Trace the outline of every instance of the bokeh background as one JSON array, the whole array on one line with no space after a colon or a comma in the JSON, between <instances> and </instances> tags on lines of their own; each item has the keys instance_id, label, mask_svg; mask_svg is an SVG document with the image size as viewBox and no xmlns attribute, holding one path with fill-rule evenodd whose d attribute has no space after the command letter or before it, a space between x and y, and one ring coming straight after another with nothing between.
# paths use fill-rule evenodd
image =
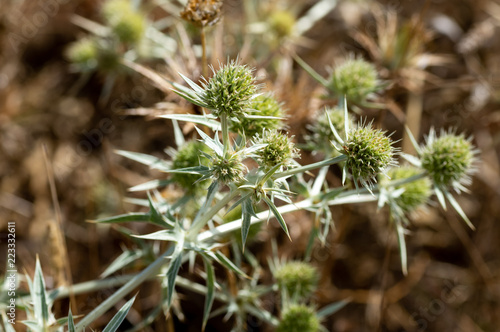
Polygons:
<instances>
[{"instance_id":1,"label":"bokeh background","mask_svg":"<svg viewBox=\"0 0 500 332\"><path fill-rule=\"evenodd\" d=\"M403 140L398 143L407 153L412 149L402 135L406 124L421 142L430 128L454 128L471 136L480 153L470 191L456 198L477 229L472 232L452 209L444 212L436 203L412 217L408 244L409 273L406 277L401 274L396 237L385 210L377 211L375 204L358 204L331 208L337 229L330 233L328 247L315 246L311 259L321 272L319 290L314 297L318 307L347 298L351 303L323 322L328 331L500 331L500 2L491 0L330 1L331 9L318 19L306 15L320 1L304 0L261 1L257 0L228 0L222 5L220 22L207 29L208 62L213 64L239 56L242 62L256 68L257 75L287 108L289 130L299 143L321 108L337 102L324 97L326 91L292 59L295 52L324 77L353 53L374 63L388 86L376 99L387 106L383 109L360 108L357 116L365 116ZM126 191L130 186L164 176L114 154L114 149L144 152L167 158L162 150L174 144L171 122L153 117L157 114L198 111L159 83L123 64L82 73L65 56L68 45L88 35L89 22L102 23L102 0L28 1L2 0L0 11L0 253L6 253L7 221L16 221L18 270L33 276L36 254L40 257L48 288L96 279L123 250L136 244L115 227L90 223L86 221L139 209L123 198L144 196ZM149 22L162 22L161 32L168 37L155 56L149 48L133 61L169 79L180 82L179 71L196 80L202 75L198 30L178 17L183 2L154 0L142 2ZM278 241L280 257L303 259L312 216L303 212L286 216L293 242L288 241L274 222L264 226L250 249L266 267L273 237ZM181 305L186 320L158 318L146 331L199 331L203 299L187 292L182 294ZM126 323L133 327L156 304L155 283L146 283ZM76 297L78 314L86 314L111 293L112 289ZM64 300L55 303L56 318L67 315L70 301ZM215 318L209 322L208 331L226 331L230 326ZM249 321L249 331L269 331L266 325ZM339 171L333 168L328 180L333 185L340 185ZM94 327L100 330L112 316L112 311L97 321ZM312 162L319 157L304 151L301 162ZM131 224L132 232L145 233L149 226ZM187 125L183 129L187 137L194 137L193 128ZM55 200L49 187L52 178L57 191ZM126 271L131 273L141 268L140 262ZM1 270L5 265L5 254L0 254ZM272 282L267 271L262 282Z\"/></svg>"}]
</instances>

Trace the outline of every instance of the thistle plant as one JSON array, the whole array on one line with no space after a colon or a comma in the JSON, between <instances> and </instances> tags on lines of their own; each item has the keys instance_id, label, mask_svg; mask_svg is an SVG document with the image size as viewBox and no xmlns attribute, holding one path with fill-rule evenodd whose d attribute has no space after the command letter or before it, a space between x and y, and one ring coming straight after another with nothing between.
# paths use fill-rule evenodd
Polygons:
<instances>
[{"instance_id":1,"label":"thistle plant","mask_svg":"<svg viewBox=\"0 0 500 332\"><path fill-rule=\"evenodd\" d=\"M178 150L170 154L171 160L136 152L118 151L120 155L170 175L166 179L149 181L133 187L133 191L148 190L147 198L133 200L145 210L96 220L100 223L147 222L160 229L150 234L132 234L139 241L165 244L149 246L148 255L120 255L104 275L108 276L139 258L147 267L139 273L112 280L113 284L122 286L76 324L68 317L68 325L80 332L145 281L154 278L159 278L160 300L156 314L169 311L177 298L176 289L183 288L204 296L201 330L205 329L210 318L217 315L236 316L236 329L244 330L247 315L251 315L281 331L317 331L322 329L321 320L347 304L347 300L329 304L317 310L313 304L305 305L318 283L318 273L310 264L299 262L276 264L273 269L276 286L263 284L262 266L245 245L252 225L275 219L288 238L293 241L285 215L294 211L306 210L312 213L312 226L306 258L311 258L310 249L317 240L326 244L328 231L335 226L330 206L341 204L379 202L379 206L389 205L400 243L403 273L407 271L405 235L406 214L426 202L432 181L436 193L446 196L455 208L457 204L447 190L451 188L464 190L475 154L468 140L450 132L437 137L431 133L425 146L419 149L419 157L404 156L418 164L416 168L397 168L396 157L398 150L386 132L363 120L355 127L347 108L348 98L343 98L343 115L327 109L315 137L321 137L337 150L338 154L325 154L322 160L301 166L298 160L300 154L288 134L270 126L281 126L281 105L257 94L260 89L250 68L231 60L198 84L181 74L189 87L172 82L174 91L186 100L209 110L209 114L167 114L160 117L172 120ZM340 165L343 169L343 186L333 188L326 180L330 165ZM195 123L197 140L185 142L178 121ZM174 184L185 194L176 201L163 196L160 189ZM263 297L280 296L285 306L281 308L265 307ZM201 273L203 283L179 275L180 269L192 273ZM222 279L216 272L216 265L224 268L231 277ZM112 281L105 279L92 283L91 289L95 290ZM349 189L344 183L348 176L353 178L356 189ZM300 196L291 191L291 183L301 185ZM241 239L241 245L229 239L236 232ZM211 311L215 299L222 303L219 309ZM74 293L90 290L75 284ZM258 125L246 129L251 120L257 120ZM133 301L118 315L123 318ZM376 180L379 176L387 177L379 186ZM273 315L281 309L280 317ZM306 181L310 173L315 177ZM194 205L195 213L188 212ZM232 221L225 220L230 214Z\"/></svg>"}]
</instances>

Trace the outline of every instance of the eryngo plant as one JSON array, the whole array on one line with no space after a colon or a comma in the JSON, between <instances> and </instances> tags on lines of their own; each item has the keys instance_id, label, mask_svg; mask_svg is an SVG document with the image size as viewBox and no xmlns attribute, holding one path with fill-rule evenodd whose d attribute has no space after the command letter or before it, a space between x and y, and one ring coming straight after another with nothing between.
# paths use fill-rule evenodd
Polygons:
<instances>
[{"instance_id":1,"label":"eryngo plant","mask_svg":"<svg viewBox=\"0 0 500 332\"><path fill-rule=\"evenodd\" d=\"M200 85L183 76L189 87L174 83L175 92L194 104L210 109L210 113L202 115L169 114L162 117L173 120L178 149L172 162L136 152L119 152L124 156L169 174L168 181L153 181L134 187L134 190L149 190L148 199L135 201L148 208L147 212L133 213L97 220L102 223L114 223L134 221L152 223L162 228L155 233L134 235L144 241L164 241L167 249L141 272L129 278L121 288L75 325L75 330L80 331L144 281L157 275L161 275L161 303L167 311L174 301L176 287L183 287L205 296L202 330L206 327L211 314L238 315L239 325L246 321L245 316L252 315L280 330L314 331L321 329L320 318L332 313L346 303L332 304L318 310L302 303L315 287L318 280L309 265L283 265L275 270L275 277L281 287L282 302L286 303L279 318L274 316L274 308L266 308L260 299L281 288L259 284L262 267L245 247L251 225L275 218L288 237L292 240L284 215L304 208L315 214L309 244L318 239L323 243L327 241L326 233L333 225L333 217L329 208L333 205L379 201L380 205L388 204L395 213L394 219L401 247L405 249L404 238L404 214L426 200L415 195L428 195L430 182L418 182L430 174L436 193L443 193L455 207L456 202L443 185L424 164L426 148L419 149L419 157L405 156L417 163L417 169L400 174L387 168L396 166L397 151L392 140L381 130L362 120L356 127L351 122L345 99L343 105L344 116L343 131L338 129L326 111L325 116L332 135L325 136L338 151L338 155L302 166L295 160L300 154L288 134L277 129L266 128L249 138L241 126L245 119L276 120L275 116L253 114L252 107L260 88L248 67L233 61L214 71L213 77L204 79ZM446 185L454 187L468 171L473 158L465 158L462 149L446 148L449 143L431 139L427 143L436 151L446 150L447 160L471 161L459 168L460 176L445 176L451 179ZM344 180L350 175L354 180L357 189L333 188L325 181L329 165L343 163ZM185 142L176 121L190 121L198 125L213 129L213 133L197 128L199 143ZM182 265L189 263L192 272L197 262L203 262L205 284L186 279L178 275ZM162 197L160 188L175 181L186 195L176 201ZM240 279L235 282L219 279L215 272L215 264L223 266L230 274ZM189 181L195 186L205 181L206 189L203 195L190 193ZM292 177L303 189L299 197L289 189ZM231 211L242 211L236 220L224 223L224 216ZM377 186L375 179L384 172L395 177ZM303 174L320 169L313 180L305 182ZM224 303L220 310L211 313L214 299ZM241 245L227 239L236 231L241 238ZM197 207L196 213L185 213L186 204ZM255 273L250 273L241 261L248 261ZM406 271L406 250L401 250L403 265ZM225 250L225 245L232 249L232 256ZM452 146L464 147L454 140ZM435 167L432 172L442 172L441 168ZM465 146L473 154L471 146Z\"/></svg>"}]
</instances>

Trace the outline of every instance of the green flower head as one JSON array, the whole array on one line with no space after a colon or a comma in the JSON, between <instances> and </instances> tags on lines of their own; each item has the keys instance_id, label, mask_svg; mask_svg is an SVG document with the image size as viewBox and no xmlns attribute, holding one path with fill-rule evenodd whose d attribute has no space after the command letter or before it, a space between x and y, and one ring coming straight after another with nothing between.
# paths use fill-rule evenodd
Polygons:
<instances>
[{"instance_id":1,"label":"green flower head","mask_svg":"<svg viewBox=\"0 0 500 332\"><path fill-rule=\"evenodd\" d=\"M75 64L86 68L90 68L94 67L97 63L98 49L95 40L88 38L83 38L72 43L66 50L65 54L69 61Z\"/></svg>"},{"instance_id":2,"label":"green flower head","mask_svg":"<svg viewBox=\"0 0 500 332\"><path fill-rule=\"evenodd\" d=\"M283 38L291 35L293 31L296 21L294 16L291 12L287 11L273 11L269 17L268 21L271 31L275 33L278 38Z\"/></svg>"},{"instance_id":3,"label":"green flower head","mask_svg":"<svg viewBox=\"0 0 500 332\"><path fill-rule=\"evenodd\" d=\"M240 183L244 180L244 176L247 169L245 165L242 162L240 154L235 153L229 153L226 157L216 154L211 160L211 167L212 177L222 184L236 183Z\"/></svg>"},{"instance_id":4,"label":"green flower head","mask_svg":"<svg viewBox=\"0 0 500 332\"><path fill-rule=\"evenodd\" d=\"M208 163L207 159L201 156L202 152L208 153L210 150L204 143L197 141L190 141L183 145L176 153L172 163L172 169L179 169L198 166L201 164L206 166ZM202 194L206 188L206 181L197 182L201 175L184 173L173 173L171 177L172 180L189 193L196 194Z\"/></svg>"},{"instance_id":5,"label":"green flower head","mask_svg":"<svg viewBox=\"0 0 500 332\"><path fill-rule=\"evenodd\" d=\"M370 63L362 59L349 59L344 63L336 68L335 68L329 81L329 89L334 92L337 97L342 98L345 96L348 102L359 103L363 103L372 94L381 89L376 68Z\"/></svg>"},{"instance_id":6,"label":"green flower head","mask_svg":"<svg viewBox=\"0 0 500 332\"><path fill-rule=\"evenodd\" d=\"M341 152L347 156L347 159L344 167L350 169L355 181L359 181L365 186L369 188L376 180L377 175L384 172L385 168L391 165L397 165L394 157L395 149L392 145L393 143L389 136L386 136L384 131L372 128L371 125L366 126L360 125L358 127L350 131L348 137L345 141Z\"/></svg>"},{"instance_id":7,"label":"green flower head","mask_svg":"<svg viewBox=\"0 0 500 332\"><path fill-rule=\"evenodd\" d=\"M269 169L279 164L286 166L290 166L294 158L298 158L300 155L298 149L294 145L290 138L287 135L276 130L271 131L264 131L261 136L257 136L256 143L259 144L267 144L264 148L256 152L259 164L265 168Z\"/></svg>"},{"instance_id":8,"label":"green flower head","mask_svg":"<svg viewBox=\"0 0 500 332\"><path fill-rule=\"evenodd\" d=\"M439 187L447 187L451 186L458 189L463 188L462 185L470 183L470 175L474 170L472 166L475 159L476 152L473 148L471 141L462 135L458 135L451 131L447 132L442 131L438 138L433 128L426 140L426 144L421 149L420 157L422 166L429 174L435 184Z\"/></svg>"},{"instance_id":9,"label":"green flower head","mask_svg":"<svg viewBox=\"0 0 500 332\"><path fill-rule=\"evenodd\" d=\"M106 22L121 42L126 43L136 43L140 41L145 31L145 20L143 15L134 10L130 1L126 0L110 0L105 3L102 9L102 14L104 17Z\"/></svg>"},{"instance_id":10,"label":"green flower head","mask_svg":"<svg viewBox=\"0 0 500 332\"><path fill-rule=\"evenodd\" d=\"M212 66L213 75L210 79L204 79L203 86L204 90L199 96L203 103L218 117L225 113L228 117L242 118L250 106L250 104L255 97L258 89L251 69L244 65L240 65L237 61L233 61L223 66L216 72Z\"/></svg>"},{"instance_id":11,"label":"green flower head","mask_svg":"<svg viewBox=\"0 0 500 332\"><path fill-rule=\"evenodd\" d=\"M281 119L267 118L259 118L241 117L236 121L231 121L230 125L231 125L230 129L234 132L245 133L246 136L251 138L258 134L262 133L265 130L281 129L283 127L283 123ZM267 93L258 96L249 103L246 114L254 116L269 116L279 118L283 118L285 114L281 104L276 100L272 94Z\"/></svg>"},{"instance_id":12,"label":"green flower head","mask_svg":"<svg viewBox=\"0 0 500 332\"><path fill-rule=\"evenodd\" d=\"M292 304L285 309L282 313L282 316L279 324L275 331L280 332L315 332L319 331L320 327L320 321L316 314L314 309L302 304Z\"/></svg>"},{"instance_id":13,"label":"green flower head","mask_svg":"<svg viewBox=\"0 0 500 332\"><path fill-rule=\"evenodd\" d=\"M316 289L318 281L318 273L315 267L307 263L299 261L294 261L283 264L274 271L274 276L280 288L286 290L290 296L296 295L300 298L306 298Z\"/></svg>"},{"instance_id":14,"label":"green flower head","mask_svg":"<svg viewBox=\"0 0 500 332\"><path fill-rule=\"evenodd\" d=\"M399 196L395 198L395 202L400 209L404 213L412 212L421 206L425 205L428 201L432 193L431 182L428 177L426 177L395 187L394 189L404 188L404 192ZM418 168L411 166L402 166L400 167L388 169L387 175L391 181L407 179L420 174L422 171ZM383 183L387 183L389 179L381 179Z\"/></svg>"}]
</instances>

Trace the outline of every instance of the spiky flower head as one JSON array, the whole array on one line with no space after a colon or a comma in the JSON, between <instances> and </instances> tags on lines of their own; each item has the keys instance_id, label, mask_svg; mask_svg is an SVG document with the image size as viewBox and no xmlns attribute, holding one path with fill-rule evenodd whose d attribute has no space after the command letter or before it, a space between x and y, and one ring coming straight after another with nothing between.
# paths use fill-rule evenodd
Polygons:
<instances>
[{"instance_id":1,"label":"spiky flower head","mask_svg":"<svg viewBox=\"0 0 500 332\"><path fill-rule=\"evenodd\" d=\"M318 273L316 268L310 264L300 261L293 261L283 264L274 271L274 276L280 288L286 290L290 296L297 296L302 299L307 297L316 289L318 281Z\"/></svg>"},{"instance_id":2,"label":"spiky flower head","mask_svg":"<svg viewBox=\"0 0 500 332\"><path fill-rule=\"evenodd\" d=\"M347 60L333 71L329 81L329 88L340 98L346 97L347 101L359 104L364 102L372 94L376 92L381 88L376 69L374 65L362 59L351 58Z\"/></svg>"},{"instance_id":3,"label":"spiky flower head","mask_svg":"<svg viewBox=\"0 0 500 332\"><path fill-rule=\"evenodd\" d=\"M281 103L277 101L271 93L268 93L257 96L256 98L252 99L248 106L247 115L276 117L274 118L258 118L242 117L238 118L238 121L232 121L230 129L235 132L245 133L246 136L251 138L265 130L281 129L283 126L282 120L277 118L283 118L285 114Z\"/></svg>"},{"instance_id":4,"label":"spiky flower head","mask_svg":"<svg viewBox=\"0 0 500 332\"><path fill-rule=\"evenodd\" d=\"M402 194L395 198L395 203L401 210L404 213L412 212L421 206L427 203L432 193L431 182L428 177L424 177L395 187L395 190L402 188L405 188ZM407 179L420 174L422 172L419 168L412 166L402 166L400 167L392 168L387 171L387 175L391 181ZM387 178L381 180L385 183L389 182Z\"/></svg>"},{"instance_id":5,"label":"spiky flower head","mask_svg":"<svg viewBox=\"0 0 500 332\"><path fill-rule=\"evenodd\" d=\"M303 304L292 304L283 310L281 319L279 324L275 331L280 332L315 332L319 331L320 327L320 321L316 314L315 310Z\"/></svg>"},{"instance_id":6,"label":"spiky flower head","mask_svg":"<svg viewBox=\"0 0 500 332\"><path fill-rule=\"evenodd\" d=\"M247 169L245 165L243 164L241 159L241 155L233 152L234 153L229 153L225 156L216 154L211 160L211 167L212 177L216 179L220 184L239 183L244 180L244 175Z\"/></svg>"},{"instance_id":7,"label":"spiky flower head","mask_svg":"<svg viewBox=\"0 0 500 332\"><path fill-rule=\"evenodd\" d=\"M244 65L240 65L237 61L232 61L216 71L212 68L214 75L203 83L204 90L199 96L204 103L211 110L213 114L219 117L224 114L230 117L242 118L244 114L247 110L258 89L253 74L253 70Z\"/></svg>"},{"instance_id":8,"label":"spiky flower head","mask_svg":"<svg viewBox=\"0 0 500 332\"><path fill-rule=\"evenodd\" d=\"M262 135L258 135L256 141L257 144L267 144L264 148L257 151L258 161L260 165L267 169L269 169L279 164L286 166L290 166L294 158L298 158L300 155L298 149L297 149L289 136L276 130L264 131Z\"/></svg>"},{"instance_id":9,"label":"spiky flower head","mask_svg":"<svg viewBox=\"0 0 500 332\"><path fill-rule=\"evenodd\" d=\"M210 149L203 143L198 141L191 141L184 144L177 152L174 157L172 164L172 169L180 169L189 167L193 167L201 165L208 165L207 159L201 157L202 152L209 153ZM196 182L200 179L200 175L184 173L173 173L170 180L172 180L189 193L194 194L201 194L206 188L206 182Z\"/></svg>"},{"instance_id":10,"label":"spiky flower head","mask_svg":"<svg viewBox=\"0 0 500 332\"><path fill-rule=\"evenodd\" d=\"M338 155L338 151L335 150L330 142L336 139L331 129L329 119L339 135L345 138L345 111L338 107L328 108L323 112L321 112L315 121L308 129L312 131L312 134L307 136L306 139L311 147L316 151L320 151L328 155ZM354 128L354 120L352 116L348 114L349 128Z\"/></svg>"},{"instance_id":11,"label":"spiky flower head","mask_svg":"<svg viewBox=\"0 0 500 332\"><path fill-rule=\"evenodd\" d=\"M102 14L106 22L111 28L113 32L122 43L136 43L140 41L145 31L145 19L143 15L134 10L130 1L126 0L112 0L105 2L105 3L102 9Z\"/></svg>"},{"instance_id":12,"label":"spiky flower head","mask_svg":"<svg viewBox=\"0 0 500 332\"><path fill-rule=\"evenodd\" d=\"M356 128L350 131L347 138L344 142L341 152L347 156L345 168L350 169L355 181L361 182L365 187L369 188L376 180L377 175L384 172L386 167L397 164L394 158L395 149L392 141L389 136L386 136L384 131L372 128L371 124L365 126L361 124Z\"/></svg>"},{"instance_id":13,"label":"spiky flower head","mask_svg":"<svg viewBox=\"0 0 500 332\"><path fill-rule=\"evenodd\" d=\"M442 131L438 138L433 128L426 140L426 144L421 149L420 158L422 166L429 174L435 184L439 187L445 188L451 186L457 189L463 188L462 185L470 183L470 175L473 171L473 164L476 152L473 148L470 139L466 138L463 134L459 135L452 131L446 132Z\"/></svg>"},{"instance_id":14,"label":"spiky flower head","mask_svg":"<svg viewBox=\"0 0 500 332\"><path fill-rule=\"evenodd\" d=\"M70 44L66 50L65 54L69 61L77 65L82 67L89 68L94 67L97 63L97 57L98 51L96 43L93 39L87 38L82 38Z\"/></svg>"}]
</instances>

